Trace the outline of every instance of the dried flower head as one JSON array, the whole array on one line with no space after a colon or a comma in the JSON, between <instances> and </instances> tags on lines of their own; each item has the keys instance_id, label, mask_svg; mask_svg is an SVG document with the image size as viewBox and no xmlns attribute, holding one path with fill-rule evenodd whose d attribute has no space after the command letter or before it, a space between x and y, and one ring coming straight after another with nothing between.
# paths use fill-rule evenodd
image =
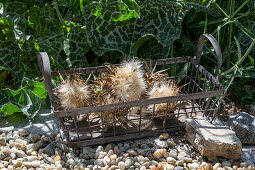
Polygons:
<instances>
[{"instance_id":1,"label":"dried flower head","mask_svg":"<svg viewBox=\"0 0 255 170\"><path fill-rule=\"evenodd\" d=\"M94 76L94 80L95 80L91 86L93 92L92 95L92 101L93 105L106 105L111 104L118 103L118 101L113 93L111 82L110 73L108 72L102 72L97 76L98 77ZM109 123L114 122L114 118L117 122L124 119L125 118L125 114L123 109L117 109L114 115L112 110L108 110L103 112L103 115L101 115L101 112L97 113L96 113L98 117L101 117L102 116L105 123ZM107 133L107 128L105 130Z\"/></svg>"},{"instance_id":2,"label":"dried flower head","mask_svg":"<svg viewBox=\"0 0 255 170\"><path fill-rule=\"evenodd\" d=\"M170 80L169 79L169 77L167 73L166 74L167 69L158 71L154 71L156 70L157 63L155 64L153 68L152 68L151 64L150 66L145 62L144 61L146 68L147 72L144 75L146 81L147 87L148 92L151 89L155 82L160 81L162 82Z\"/></svg>"},{"instance_id":3,"label":"dried flower head","mask_svg":"<svg viewBox=\"0 0 255 170\"><path fill-rule=\"evenodd\" d=\"M60 107L65 110L67 110L85 107L88 106L88 102L90 91L89 93L88 87L85 81L81 80L82 79L78 76L68 76L67 79L60 83L60 84L57 88L57 96L60 102Z\"/></svg>"},{"instance_id":4,"label":"dried flower head","mask_svg":"<svg viewBox=\"0 0 255 170\"><path fill-rule=\"evenodd\" d=\"M146 91L146 85L144 77L144 73L141 67L142 66L140 62L136 61L132 60L134 61L127 62L122 65L122 66L114 68L112 71L113 71L113 73L111 77L112 84L112 88L117 99L124 102L128 101L132 101L139 100L144 92Z\"/></svg>"},{"instance_id":5,"label":"dried flower head","mask_svg":"<svg viewBox=\"0 0 255 170\"><path fill-rule=\"evenodd\" d=\"M179 89L176 84L173 80L168 80L170 81L166 81L160 82L158 81L154 83L152 88L151 89L148 94L150 99L155 98L159 98L164 97L175 96L179 95L180 91L180 87ZM156 114L164 114L166 113L166 109L168 109L168 113L174 111L177 104L177 102L170 102L172 103L168 103L168 107L167 104L167 103L156 104L155 106L155 110ZM153 106L153 105L149 107L152 108Z\"/></svg>"}]
</instances>

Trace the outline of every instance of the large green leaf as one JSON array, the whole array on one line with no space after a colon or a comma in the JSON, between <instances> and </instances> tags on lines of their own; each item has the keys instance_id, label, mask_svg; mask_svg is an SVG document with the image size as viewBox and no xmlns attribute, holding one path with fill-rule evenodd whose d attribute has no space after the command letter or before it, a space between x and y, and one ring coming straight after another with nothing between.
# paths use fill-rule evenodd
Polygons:
<instances>
[{"instance_id":1,"label":"large green leaf","mask_svg":"<svg viewBox=\"0 0 255 170\"><path fill-rule=\"evenodd\" d=\"M34 94L31 90L24 89L20 89L16 91L9 89L4 89L0 91L1 100L0 103L4 103L1 107L0 112L3 116L7 116L12 114L16 112L22 112L27 116L32 118L33 117L37 114L39 110L41 105L41 101L39 97Z\"/></svg>"},{"instance_id":2,"label":"large green leaf","mask_svg":"<svg viewBox=\"0 0 255 170\"><path fill-rule=\"evenodd\" d=\"M123 52L128 55L137 52L130 49L137 49L136 47L132 48L132 46L138 44L136 43L138 40L141 47L142 41L147 39L142 38L149 34L154 36L158 41L164 48L170 44L180 36L181 28L181 21L184 16L184 12L182 10L182 5L176 2L170 1L164 1L160 0L156 1L150 0L146 0L140 8L140 15L134 15L133 11L130 11L124 3L116 1L108 3L95 3L84 6L84 14L88 40L90 47L97 53L95 54L101 55L110 50L115 50Z\"/></svg>"},{"instance_id":3,"label":"large green leaf","mask_svg":"<svg viewBox=\"0 0 255 170\"><path fill-rule=\"evenodd\" d=\"M87 41L86 32L84 29L77 27L70 30L68 39L65 41L64 48L66 54L71 62L73 68L74 67L87 67L88 65L88 63L86 59L86 55L89 50L89 46Z\"/></svg>"},{"instance_id":4,"label":"large green leaf","mask_svg":"<svg viewBox=\"0 0 255 170\"><path fill-rule=\"evenodd\" d=\"M33 118L38 112L40 108L41 104L41 99L45 99L46 95L47 97L47 92L43 83L41 82L33 81L26 79L25 79L23 83L24 86L18 90L12 90L8 88L0 90L0 116L8 116L12 114L17 112L21 112L27 116Z\"/></svg>"},{"instance_id":5,"label":"large green leaf","mask_svg":"<svg viewBox=\"0 0 255 170\"><path fill-rule=\"evenodd\" d=\"M39 6L34 6L29 9L29 17L30 15L29 21L31 22L30 25L34 30L36 34L34 35L37 37L43 36L47 36L49 34L53 34L51 33L60 31L62 26L57 18L54 8L53 8L48 5L47 5L42 8L38 7Z\"/></svg>"}]
</instances>

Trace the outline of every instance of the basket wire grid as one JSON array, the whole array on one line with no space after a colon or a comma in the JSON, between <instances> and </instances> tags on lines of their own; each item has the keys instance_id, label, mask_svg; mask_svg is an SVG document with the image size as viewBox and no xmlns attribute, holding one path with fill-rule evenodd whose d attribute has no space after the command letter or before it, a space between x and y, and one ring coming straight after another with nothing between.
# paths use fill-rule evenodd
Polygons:
<instances>
[{"instance_id":1,"label":"basket wire grid","mask_svg":"<svg viewBox=\"0 0 255 170\"><path fill-rule=\"evenodd\" d=\"M196 59L189 57L182 57L147 61L147 65L155 66L159 69L167 69L170 78L178 82L178 86L184 86L181 90L181 94L177 96L173 96L149 99L142 99L135 101L125 102L113 104L86 107L73 110L58 110L58 106L55 94L54 96L51 79L60 80L60 76L67 75L79 74L87 78L90 73L99 73L107 70L106 66L83 68L71 70L51 71L49 59L47 53L43 52L39 52L38 59L39 66L44 78L45 85L53 107L53 112L59 121L68 143L69 147L80 147L88 145L93 145L133 139L157 135L163 132L174 132L184 128L184 123L186 118L195 115L202 115L211 120L215 117L223 93L224 87L219 81L219 71L221 67L222 58L220 48L214 37L209 34L202 34L199 39L196 55ZM215 77L202 66L199 64L203 48L205 37L209 40L213 46L218 58L218 67L217 76ZM165 113L159 115L155 114L155 104L166 103ZM104 121L104 113L110 110L113 118L111 122ZM121 120L115 119L120 109L125 112L125 119ZM144 106L152 106L152 113L148 114L143 113ZM168 106L172 102L177 102L177 106L175 110L169 110ZM132 114L127 110L131 108L137 108L139 114ZM107 126L108 130L104 131Z\"/></svg>"}]
</instances>

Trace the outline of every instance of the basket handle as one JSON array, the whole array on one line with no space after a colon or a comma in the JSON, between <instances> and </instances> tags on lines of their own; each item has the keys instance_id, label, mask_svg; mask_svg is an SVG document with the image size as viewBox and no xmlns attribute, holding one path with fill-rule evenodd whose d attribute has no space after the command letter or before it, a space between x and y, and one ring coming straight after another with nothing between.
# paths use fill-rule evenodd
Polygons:
<instances>
[{"instance_id":1,"label":"basket handle","mask_svg":"<svg viewBox=\"0 0 255 170\"><path fill-rule=\"evenodd\" d=\"M206 33L207 34L202 34L199 38L198 45L196 53L196 64L198 65L200 61L201 57L204 44L204 39L207 38L210 42L214 48L215 51L217 56L218 63L218 67L216 80L219 80L220 76L220 71L222 63L222 55L220 47L216 39L210 34Z\"/></svg>"},{"instance_id":2,"label":"basket handle","mask_svg":"<svg viewBox=\"0 0 255 170\"><path fill-rule=\"evenodd\" d=\"M38 55L38 63L39 67L44 79L44 81L46 88L47 91L51 101L53 101L53 93L52 89L51 74L51 70L49 58L47 53L45 52L39 52Z\"/></svg>"}]
</instances>

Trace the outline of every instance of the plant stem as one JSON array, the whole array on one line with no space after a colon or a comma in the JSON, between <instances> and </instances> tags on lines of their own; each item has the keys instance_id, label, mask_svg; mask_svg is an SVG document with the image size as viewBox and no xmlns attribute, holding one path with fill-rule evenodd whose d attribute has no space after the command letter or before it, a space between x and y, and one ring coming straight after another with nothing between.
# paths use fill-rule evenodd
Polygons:
<instances>
[{"instance_id":1,"label":"plant stem","mask_svg":"<svg viewBox=\"0 0 255 170\"><path fill-rule=\"evenodd\" d=\"M64 26L69 27L65 22L61 15L56 1L53 3L58 17L60 22L64 25Z\"/></svg>"},{"instance_id":2,"label":"plant stem","mask_svg":"<svg viewBox=\"0 0 255 170\"><path fill-rule=\"evenodd\" d=\"M204 32L205 33L207 33L207 25L208 21L207 14L205 16L206 18L205 19Z\"/></svg>"},{"instance_id":3,"label":"plant stem","mask_svg":"<svg viewBox=\"0 0 255 170\"><path fill-rule=\"evenodd\" d=\"M246 0L233 14L231 14L232 19L245 5L250 1L248 0Z\"/></svg>"},{"instance_id":4,"label":"plant stem","mask_svg":"<svg viewBox=\"0 0 255 170\"><path fill-rule=\"evenodd\" d=\"M228 50L227 55L228 53L227 57L226 66L228 70L230 68L230 64L231 48L232 33L233 31L233 25L232 21L229 25L228 38L228 45L227 52ZM230 15L231 16L232 16L232 14L234 11L235 4L235 0L231 0ZM229 18L231 19L233 18Z\"/></svg>"},{"instance_id":5,"label":"plant stem","mask_svg":"<svg viewBox=\"0 0 255 170\"><path fill-rule=\"evenodd\" d=\"M220 9L219 10L226 16L224 17L230 18L228 14L226 14L226 12L216 3L215 2L216 7Z\"/></svg>"},{"instance_id":6,"label":"plant stem","mask_svg":"<svg viewBox=\"0 0 255 170\"><path fill-rule=\"evenodd\" d=\"M252 49L255 44L255 40L254 38L251 44L243 56L233 67L222 73L222 76L224 76L230 73L231 72L237 67L241 64L248 55Z\"/></svg>"},{"instance_id":7,"label":"plant stem","mask_svg":"<svg viewBox=\"0 0 255 170\"><path fill-rule=\"evenodd\" d=\"M173 64L171 67L171 76L174 75L175 69ZM174 58L173 53L174 48L173 50L173 44L171 44L171 58Z\"/></svg>"}]
</instances>

